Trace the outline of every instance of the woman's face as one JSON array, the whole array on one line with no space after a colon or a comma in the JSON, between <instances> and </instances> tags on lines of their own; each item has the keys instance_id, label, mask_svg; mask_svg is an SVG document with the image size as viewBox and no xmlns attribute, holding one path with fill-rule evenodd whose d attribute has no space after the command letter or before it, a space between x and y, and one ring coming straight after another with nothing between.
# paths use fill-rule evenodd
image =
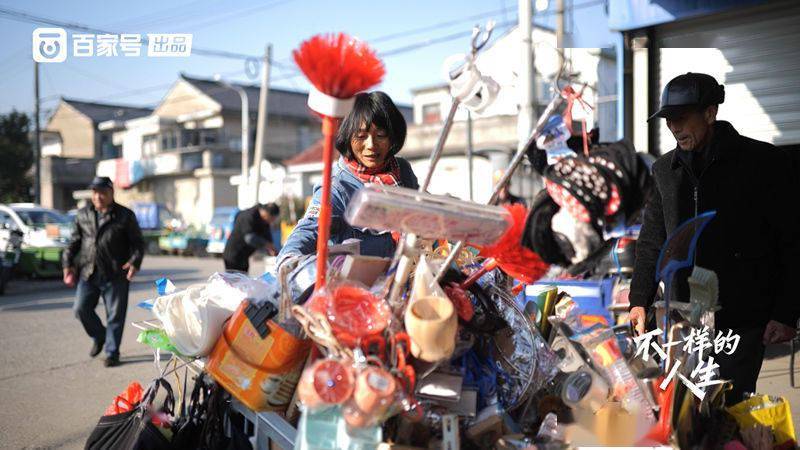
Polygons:
<instances>
[{"instance_id":1,"label":"woman's face","mask_svg":"<svg viewBox=\"0 0 800 450\"><path fill-rule=\"evenodd\" d=\"M357 160L363 165L368 168L373 169L382 167L385 163L390 153L391 145L388 133L384 130L377 127L373 124L367 129L366 124L362 124L359 129L351 138L351 149Z\"/></svg>"}]
</instances>

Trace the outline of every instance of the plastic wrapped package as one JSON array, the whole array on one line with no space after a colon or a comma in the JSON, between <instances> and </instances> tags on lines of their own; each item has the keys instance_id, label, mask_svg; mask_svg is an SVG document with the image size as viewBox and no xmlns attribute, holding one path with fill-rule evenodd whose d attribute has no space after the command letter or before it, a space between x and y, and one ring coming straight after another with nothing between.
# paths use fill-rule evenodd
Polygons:
<instances>
[{"instance_id":1,"label":"plastic wrapped package","mask_svg":"<svg viewBox=\"0 0 800 450\"><path fill-rule=\"evenodd\" d=\"M218 272L211 275L208 281L205 295L211 300L230 311L234 311L244 299L248 299L252 303L260 303L264 301L269 301L277 306L280 292L277 283L270 283L258 278L251 278L244 274L232 272Z\"/></svg>"},{"instance_id":2,"label":"plastic wrapped package","mask_svg":"<svg viewBox=\"0 0 800 450\"><path fill-rule=\"evenodd\" d=\"M414 234L422 238L464 241L477 245L490 245L499 240L511 223L510 215L504 207L481 205L448 197L420 193L416 190L391 186L368 184L354 194L344 216L351 226L380 230L391 230Z\"/></svg>"},{"instance_id":3,"label":"plastic wrapped package","mask_svg":"<svg viewBox=\"0 0 800 450\"><path fill-rule=\"evenodd\" d=\"M392 318L392 312L388 303L365 288L354 283L341 281L332 281L323 289L314 293L304 307L310 312L323 314L330 324L335 337L345 345L353 347L362 338L380 335L388 326Z\"/></svg>"},{"instance_id":4,"label":"plastic wrapped package","mask_svg":"<svg viewBox=\"0 0 800 450\"><path fill-rule=\"evenodd\" d=\"M331 408L339 408L348 427L353 428L366 428L378 425L391 416L404 410L404 402L406 395L403 385L393 374L379 363L375 364L354 363L353 360L334 357L330 357L317 360L305 369L298 385L298 397L305 409L313 412Z\"/></svg>"},{"instance_id":5,"label":"plastic wrapped package","mask_svg":"<svg viewBox=\"0 0 800 450\"><path fill-rule=\"evenodd\" d=\"M598 324L575 334L571 339L579 343L590 356L596 367L603 372L609 381L613 397L620 401L624 409L633 414L641 414L652 423L656 421L653 412L641 388L622 355L615 335L610 328Z\"/></svg>"},{"instance_id":6,"label":"plastic wrapped package","mask_svg":"<svg viewBox=\"0 0 800 450\"><path fill-rule=\"evenodd\" d=\"M457 315L453 303L437 283L426 259L422 257L417 265L412 292L404 316L405 327L412 344L411 352L415 357L428 362L435 362L447 359L452 356L456 345L456 338L458 327Z\"/></svg>"}]
</instances>

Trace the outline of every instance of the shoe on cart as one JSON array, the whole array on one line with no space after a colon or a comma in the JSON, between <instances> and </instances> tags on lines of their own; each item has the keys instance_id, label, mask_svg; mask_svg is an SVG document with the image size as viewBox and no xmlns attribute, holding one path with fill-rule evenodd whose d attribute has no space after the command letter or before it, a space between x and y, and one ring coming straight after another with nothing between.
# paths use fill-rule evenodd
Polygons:
<instances>
[{"instance_id":1,"label":"shoe on cart","mask_svg":"<svg viewBox=\"0 0 800 450\"><path fill-rule=\"evenodd\" d=\"M120 361L118 356L110 356L105 359L104 364L105 367L115 367L120 365Z\"/></svg>"},{"instance_id":2,"label":"shoe on cart","mask_svg":"<svg viewBox=\"0 0 800 450\"><path fill-rule=\"evenodd\" d=\"M99 340L94 340L94 342L90 351L89 355L93 358L95 357L102 351L105 341L103 340L97 341Z\"/></svg>"}]
</instances>

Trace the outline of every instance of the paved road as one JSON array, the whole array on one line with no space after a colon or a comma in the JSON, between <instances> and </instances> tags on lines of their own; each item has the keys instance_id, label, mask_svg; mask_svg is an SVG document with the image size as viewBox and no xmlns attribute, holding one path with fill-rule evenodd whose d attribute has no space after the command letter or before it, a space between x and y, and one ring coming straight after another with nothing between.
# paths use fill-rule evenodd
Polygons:
<instances>
[{"instance_id":1,"label":"paved road","mask_svg":"<svg viewBox=\"0 0 800 450\"><path fill-rule=\"evenodd\" d=\"M126 327L122 349L122 366L108 369L103 367L102 360L88 358L88 351L91 343L72 314L73 292L56 281L15 281L10 284L6 295L0 298L0 448L57 448L82 449L88 435L111 400L133 380L145 384L155 376L152 353L145 347L135 342L136 330L130 324ZM149 318L150 314L135 307L136 303L154 295L153 281L162 276L169 276L178 287L205 280L212 272L223 269L221 260L171 257L148 257L132 288L128 314L128 322ZM793 416L796 429L800 430L800 389L790 389L788 374L788 345L770 347L759 381L759 390L764 393L785 395L794 407ZM260 266L254 263L252 270Z\"/></svg>"},{"instance_id":2,"label":"paved road","mask_svg":"<svg viewBox=\"0 0 800 450\"><path fill-rule=\"evenodd\" d=\"M74 292L56 281L11 281L5 296L0 297L0 417L0 448L58 448L81 449L94 425L115 396L136 379L143 385L155 376L152 351L135 341L137 331L129 322L150 318L149 313L134 306L142 300L154 295L153 281L167 275L179 287L204 280L215 271L223 269L221 260L172 257L147 257L131 288L127 320L121 354L122 365L114 368L103 368L102 355L92 360L88 355L91 342L71 312ZM104 313L101 305L97 311L103 319Z\"/></svg>"}]
</instances>

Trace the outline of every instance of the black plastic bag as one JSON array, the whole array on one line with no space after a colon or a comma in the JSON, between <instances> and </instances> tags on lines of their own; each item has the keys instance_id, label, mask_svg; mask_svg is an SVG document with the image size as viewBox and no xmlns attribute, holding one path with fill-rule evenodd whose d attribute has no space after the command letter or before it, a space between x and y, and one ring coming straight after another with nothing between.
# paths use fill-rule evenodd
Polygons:
<instances>
[{"instance_id":1,"label":"black plastic bag","mask_svg":"<svg viewBox=\"0 0 800 450\"><path fill-rule=\"evenodd\" d=\"M231 409L230 396L218 383L214 383L207 406L206 420L202 428L199 439L199 444L196 448L200 450L252 450L252 446L248 438L244 433L241 421L236 420L238 415ZM230 437L226 435L226 430L230 431Z\"/></svg>"},{"instance_id":2,"label":"black plastic bag","mask_svg":"<svg viewBox=\"0 0 800 450\"><path fill-rule=\"evenodd\" d=\"M212 390L213 383L208 383L203 375L195 377L195 382L190 401L185 415L177 419L173 425L174 433L172 444L172 448L179 450L192 450L197 449L200 445L201 432L205 423Z\"/></svg>"},{"instance_id":3,"label":"black plastic bag","mask_svg":"<svg viewBox=\"0 0 800 450\"><path fill-rule=\"evenodd\" d=\"M85 449L90 450L166 450L172 448L171 443L151 421L151 407L160 387L164 388L166 392L166 398L162 407L159 411L172 415L174 408L174 397L172 389L168 382L162 379L156 379L146 392L141 403L137 404L133 410L125 413L101 417L99 421L86 443Z\"/></svg>"}]
</instances>

